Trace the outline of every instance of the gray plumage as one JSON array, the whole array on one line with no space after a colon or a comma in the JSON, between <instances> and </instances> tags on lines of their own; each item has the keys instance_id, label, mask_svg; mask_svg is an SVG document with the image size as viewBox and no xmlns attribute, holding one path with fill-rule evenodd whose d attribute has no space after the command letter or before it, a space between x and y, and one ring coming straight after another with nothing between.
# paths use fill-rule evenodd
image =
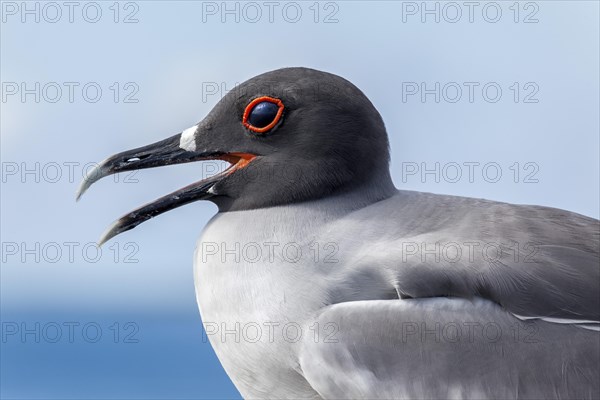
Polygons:
<instances>
[{"instance_id":1,"label":"gray plumage","mask_svg":"<svg viewBox=\"0 0 600 400\"><path fill-rule=\"evenodd\" d=\"M598 289L598 221L562 210L533 206L518 206L483 200L402 191L365 207L352 207L362 203L363 193L294 205L248 211L218 214L203 233L198 249L207 248L206 243L282 243L299 243L305 256L299 264L280 258L274 262L223 262L222 257L196 255L196 282L198 302L204 322L217 322L232 330L237 322L243 328L258 322L263 328L263 345L216 334L208 335L220 359L244 397L396 398L597 398L600 343L597 321L599 308ZM288 343L283 333L270 343L265 332L268 322L299 323L305 336L300 343ZM333 264L312 258L314 243L339 245ZM424 248L435 249L435 244L460 243L463 257L438 251L427 254ZM491 250L486 261L482 248L487 244L497 244L504 249L500 258ZM316 322L321 329L319 341L312 332ZM466 254L469 248L462 243L472 243L473 258ZM411 256L414 251L414 243L424 249ZM324 340L334 330L333 340Z\"/></svg>"},{"instance_id":2,"label":"gray plumage","mask_svg":"<svg viewBox=\"0 0 600 400\"><path fill-rule=\"evenodd\" d=\"M600 226L598 220L548 207L514 205L486 200L395 190L388 171L388 140L383 121L372 104L353 84L335 75L303 68L290 68L270 72L251 79L225 96L193 132L193 146L175 151L180 135L161 143L162 151L155 144L113 156L98 167L102 176L126 170L242 153L257 155L245 168L196 184L193 190L183 189L135 211L115 223L105 240L173 207L205 198L219 205L219 212L204 229L196 249L194 274L198 304L210 341L227 372L244 398L599 398L600 361ZM247 131L240 118L250 100L262 96L278 97L286 107L282 118L269 133L257 135ZM83 182L83 191L99 176Z\"/></svg>"}]
</instances>

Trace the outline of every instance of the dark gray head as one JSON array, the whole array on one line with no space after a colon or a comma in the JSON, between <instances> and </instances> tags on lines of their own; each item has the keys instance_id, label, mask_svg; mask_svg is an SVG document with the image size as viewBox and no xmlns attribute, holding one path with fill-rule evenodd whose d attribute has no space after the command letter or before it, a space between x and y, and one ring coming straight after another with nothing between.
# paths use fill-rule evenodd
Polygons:
<instances>
[{"instance_id":1,"label":"dark gray head","mask_svg":"<svg viewBox=\"0 0 600 400\"><path fill-rule=\"evenodd\" d=\"M306 68L285 68L262 74L247 81L228 93L201 122L179 134L154 144L118 154L107 159L86 177L80 188L80 195L94 182L102 177L118 172L207 159L222 159L233 164L223 173L191 185L130 213L116 222L103 240L136 226L140 223L172 208L201 199L211 200L219 206L220 211L242 210L301 202L361 190L371 190L373 201L388 196L393 188L389 174L389 154L387 134L381 117L369 99L350 82L336 75Z\"/></svg>"}]
</instances>

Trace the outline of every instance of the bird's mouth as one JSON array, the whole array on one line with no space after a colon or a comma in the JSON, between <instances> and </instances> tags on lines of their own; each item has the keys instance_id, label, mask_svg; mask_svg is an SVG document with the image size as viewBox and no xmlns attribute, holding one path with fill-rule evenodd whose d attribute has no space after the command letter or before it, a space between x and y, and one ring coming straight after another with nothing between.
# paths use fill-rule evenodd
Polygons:
<instances>
[{"instance_id":1,"label":"bird's mouth","mask_svg":"<svg viewBox=\"0 0 600 400\"><path fill-rule=\"evenodd\" d=\"M228 168L217 174L184 187L167 195L163 196L128 213L117 220L107 229L98 242L101 245L116 235L132 229L144 222L163 213L186 204L199 200L208 199L216 194L211 190L215 184L236 171L244 168L255 159L257 155L245 152L197 151L190 151L180 147L181 139L181 133L167 139L142 147L116 154L103 161L87 173L77 192L77 201L93 183L104 177L121 172L206 160L222 160L231 164Z\"/></svg>"}]
</instances>

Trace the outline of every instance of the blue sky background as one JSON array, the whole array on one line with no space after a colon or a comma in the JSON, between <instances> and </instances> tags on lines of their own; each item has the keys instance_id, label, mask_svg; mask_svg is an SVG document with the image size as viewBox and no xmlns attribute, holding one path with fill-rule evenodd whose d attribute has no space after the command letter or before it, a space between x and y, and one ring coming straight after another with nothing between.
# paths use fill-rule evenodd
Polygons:
<instances>
[{"instance_id":1,"label":"blue sky background","mask_svg":"<svg viewBox=\"0 0 600 400\"><path fill-rule=\"evenodd\" d=\"M103 14L95 24L83 19L84 2L78 3L71 23L65 5L57 22L56 10L39 3L40 21L32 14L21 15L21 2L2 2L1 38L1 148L2 170L1 213L2 225L0 395L4 398L240 398L203 336L193 288L192 259L196 238L217 208L203 201L167 213L108 243L97 257L92 244L112 220L137 206L199 179L205 170L198 164L143 171L132 176L98 182L78 204L73 198L85 164L99 161L110 154L168 137L201 120L221 96L202 89L222 85L228 89L259 73L286 66L305 66L333 72L352 81L367 94L383 116L390 136L393 180L402 188L556 207L599 218L599 50L598 1L555 1L479 3L469 23L468 7L461 6L462 17L455 23L456 9L444 3L428 2L428 7L441 9L439 23L432 14L411 13L422 2L321 2L316 23L313 2L298 2L303 15L294 23L296 5L279 1L271 22L261 1L262 18L252 23L256 11L239 2L239 23L233 14L220 15L221 2L165 1L120 2L117 24L112 2L97 2ZM440 101L405 92L423 82L430 89L440 82ZM85 100L80 89L91 81L102 88L102 95L96 103ZM38 103L32 95L11 94L24 82L28 88L47 86ZM491 82L503 92L497 103L484 98L480 88ZM430 170L440 163L439 183L433 175L405 174L423 163ZM125 103L122 97L137 87L136 103ZM471 103L464 82L478 82ZM71 103L64 82L77 82ZM465 163L478 162L471 183ZM54 103L55 94L51 81L63 88L62 96ZM462 97L453 103L455 83L463 89ZM462 167L462 177L453 183L457 164ZM122 23L131 12L138 23ZM492 22L498 7L503 11L497 23ZM87 19L94 19L94 9L87 6ZM116 103L114 97L115 81L121 93ZM497 168L503 175L494 183ZM330 24L323 20L334 11ZM481 167L491 165L484 177ZM214 16L204 12L220 8ZM63 336L55 340L57 326Z\"/></svg>"}]
</instances>

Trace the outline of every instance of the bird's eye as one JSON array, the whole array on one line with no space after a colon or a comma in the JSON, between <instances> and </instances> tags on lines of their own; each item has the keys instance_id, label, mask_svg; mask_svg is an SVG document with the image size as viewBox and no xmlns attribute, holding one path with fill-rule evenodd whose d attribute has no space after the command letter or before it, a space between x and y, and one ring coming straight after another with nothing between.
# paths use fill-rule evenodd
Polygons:
<instances>
[{"instance_id":1,"label":"bird's eye","mask_svg":"<svg viewBox=\"0 0 600 400\"><path fill-rule=\"evenodd\" d=\"M265 133L274 127L280 119L282 115L284 107L282 102L278 99L265 96L254 99L250 102L246 108L243 115L243 125L250 130L257 133Z\"/></svg>"}]
</instances>

